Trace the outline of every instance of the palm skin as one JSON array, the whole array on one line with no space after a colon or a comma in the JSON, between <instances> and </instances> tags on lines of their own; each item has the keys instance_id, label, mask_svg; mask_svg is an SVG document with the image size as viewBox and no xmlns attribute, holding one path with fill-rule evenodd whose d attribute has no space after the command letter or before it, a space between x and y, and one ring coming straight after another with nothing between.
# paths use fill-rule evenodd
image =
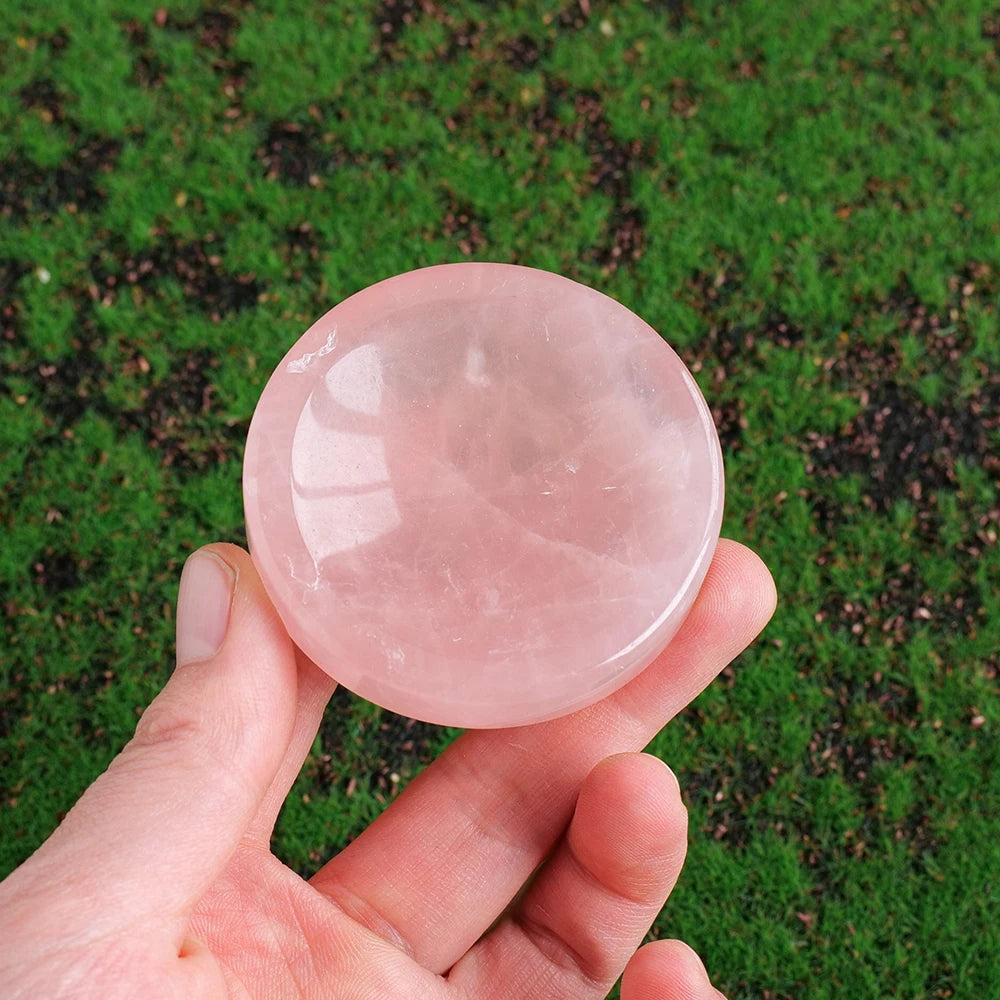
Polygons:
<instances>
[{"instance_id":1,"label":"palm skin","mask_svg":"<svg viewBox=\"0 0 1000 1000\"><path fill-rule=\"evenodd\" d=\"M773 584L759 560L740 545L723 541L694 609L666 653L617 694L572 716L520 729L467 732L409 785L378 820L307 882L271 855L269 841L276 817L309 749L334 684L291 645L244 551L220 544L206 551L233 573L234 590L226 639L215 655L180 666L141 719L134 738L37 853L0 885L0 978L11 997L199 998L386 1000L600 1000L625 968L622 1000L705 1000L719 997L694 953L679 942L659 941L635 951L678 878L686 847L686 818L676 780L661 762L637 751L755 637L774 609Z\"/></svg>"}]
</instances>

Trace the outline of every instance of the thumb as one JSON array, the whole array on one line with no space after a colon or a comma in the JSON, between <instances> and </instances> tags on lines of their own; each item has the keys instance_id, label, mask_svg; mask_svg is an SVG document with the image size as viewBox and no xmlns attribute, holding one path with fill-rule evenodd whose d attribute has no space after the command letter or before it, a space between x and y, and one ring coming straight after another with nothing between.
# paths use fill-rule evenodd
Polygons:
<instances>
[{"instance_id":1,"label":"thumb","mask_svg":"<svg viewBox=\"0 0 1000 1000\"><path fill-rule=\"evenodd\" d=\"M177 670L143 715L133 739L89 789L29 865L56 865L64 879L69 869L79 894L99 899L111 919L127 921L149 914L162 923L169 914L182 919L223 870L267 792L291 739L296 705L296 669L294 648L265 593L249 556L236 546L217 544L198 550L188 559L181 577L177 617Z\"/></svg>"}]
</instances>

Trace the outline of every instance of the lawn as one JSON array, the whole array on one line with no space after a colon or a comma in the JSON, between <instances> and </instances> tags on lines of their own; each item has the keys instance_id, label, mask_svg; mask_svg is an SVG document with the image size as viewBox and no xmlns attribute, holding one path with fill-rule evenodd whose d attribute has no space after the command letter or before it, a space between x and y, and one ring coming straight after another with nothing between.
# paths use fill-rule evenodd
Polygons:
<instances>
[{"instance_id":1,"label":"lawn","mask_svg":"<svg viewBox=\"0 0 1000 1000\"><path fill-rule=\"evenodd\" d=\"M0 614L0 876L29 855L120 747L172 668L173 600L185 555L211 539L244 540L239 466L254 403L274 365L311 321L350 293L397 272L441 262L489 258L553 269L617 297L658 329L694 370L717 419L727 467L726 533L756 548L774 570L781 605L762 639L651 744L678 772L691 815L689 865L652 933L691 942L729 998L987 998L1000 980L1000 552L1000 7L977 0L794 2L387 0L378 3L12 0L0 8ZM338 693L275 831L274 852L304 874L345 845L454 735Z\"/></svg>"}]
</instances>

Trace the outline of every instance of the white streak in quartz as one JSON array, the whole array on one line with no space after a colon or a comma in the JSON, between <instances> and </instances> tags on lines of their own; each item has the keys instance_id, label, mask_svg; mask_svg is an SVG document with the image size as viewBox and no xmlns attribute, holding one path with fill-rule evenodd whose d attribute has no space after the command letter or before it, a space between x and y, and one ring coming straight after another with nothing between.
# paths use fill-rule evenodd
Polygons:
<instances>
[{"instance_id":1,"label":"white streak in quartz","mask_svg":"<svg viewBox=\"0 0 1000 1000\"><path fill-rule=\"evenodd\" d=\"M324 345L314 352L308 352L299 357L288 362L285 369L291 373L298 374L305 373L316 359L330 354L334 350L337 336L337 329L335 326L328 336Z\"/></svg>"},{"instance_id":2,"label":"white streak in quartz","mask_svg":"<svg viewBox=\"0 0 1000 1000\"><path fill-rule=\"evenodd\" d=\"M490 385L490 379L486 371L486 354L481 345L476 343L470 343L467 350L465 370L465 378L471 384L484 388Z\"/></svg>"},{"instance_id":3,"label":"white streak in quartz","mask_svg":"<svg viewBox=\"0 0 1000 1000\"><path fill-rule=\"evenodd\" d=\"M313 562L313 578L311 581L304 579L296 572L296 567L291 557L286 554L284 557L289 569L289 574L292 579L302 584L308 592L315 592L319 590L321 580L321 576L317 565Z\"/></svg>"},{"instance_id":4,"label":"white streak in quartz","mask_svg":"<svg viewBox=\"0 0 1000 1000\"><path fill-rule=\"evenodd\" d=\"M474 487L458 470L443 468L444 476L451 472L453 481L462 486L469 495L468 502L473 505L480 505L495 514L501 521L520 528L525 538L541 544L571 557L581 557L588 562L594 562L598 565L616 564L631 574L636 570L635 565L626 563L609 553L600 553L588 548L580 543L552 538L538 532L490 499Z\"/></svg>"}]
</instances>

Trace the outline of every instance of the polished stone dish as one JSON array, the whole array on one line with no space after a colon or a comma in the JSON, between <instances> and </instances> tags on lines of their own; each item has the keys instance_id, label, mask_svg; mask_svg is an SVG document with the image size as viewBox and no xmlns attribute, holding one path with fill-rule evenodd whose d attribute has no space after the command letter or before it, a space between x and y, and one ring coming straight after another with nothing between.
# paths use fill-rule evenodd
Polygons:
<instances>
[{"instance_id":1,"label":"polished stone dish","mask_svg":"<svg viewBox=\"0 0 1000 1000\"><path fill-rule=\"evenodd\" d=\"M270 595L293 640L326 671L356 693L394 711L436 723L472 727L510 726L544 720L583 707L616 689L648 664L672 637L698 592L718 537L724 496L721 452L709 410L683 363L654 330L619 302L550 272L504 264L466 263L427 268L388 279L341 302L312 326L283 360L263 392L248 435L243 491L252 555Z\"/></svg>"}]
</instances>

